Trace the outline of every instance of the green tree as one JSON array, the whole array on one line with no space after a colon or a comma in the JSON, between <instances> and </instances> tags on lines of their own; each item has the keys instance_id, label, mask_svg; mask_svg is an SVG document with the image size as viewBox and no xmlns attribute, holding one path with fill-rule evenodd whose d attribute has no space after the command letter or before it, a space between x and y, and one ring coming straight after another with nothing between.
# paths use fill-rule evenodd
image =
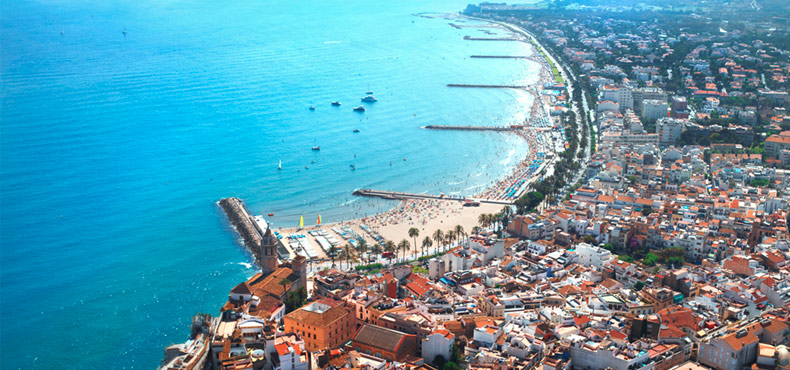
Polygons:
<instances>
[{"instance_id":1,"label":"green tree","mask_svg":"<svg viewBox=\"0 0 790 370\"><path fill-rule=\"evenodd\" d=\"M433 243L431 238L429 236L425 236L422 242L422 253L424 257L425 255L425 251L430 249L431 248Z\"/></svg>"},{"instance_id":2,"label":"green tree","mask_svg":"<svg viewBox=\"0 0 790 370\"><path fill-rule=\"evenodd\" d=\"M358 254L364 258L364 254L368 251L368 246L366 241L362 238L360 238L355 249ZM364 263L368 263L368 259L365 259Z\"/></svg>"},{"instance_id":3,"label":"green tree","mask_svg":"<svg viewBox=\"0 0 790 370\"><path fill-rule=\"evenodd\" d=\"M440 249L444 240L444 234L441 230L437 229L433 234L432 236L434 241L436 242L437 250Z\"/></svg>"},{"instance_id":4,"label":"green tree","mask_svg":"<svg viewBox=\"0 0 790 370\"><path fill-rule=\"evenodd\" d=\"M650 267L654 266L658 263L659 259L659 257L653 253L649 252L642 261L643 264Z\"/></svg>"},{"instance_id":5,"label":"green tree","mask_svg":"<svg viewBox=\"0 0 790 370\"><path fill-rule=\"evenodd\" d=\"M770 183L768 179L756 178L758 179L752 179L750 183L751 186L756 187L764 187L769 185Z\"/></svg>"},{"instance_id":6,"label":"green tree","mask_svg":"<svg viewBox=\"0 0 790 370\"><path fill-rule=\"evenodd\" d=\"M648 216L651 212L652 214L652 207L650 206L646 206L641 209L641 212L643 216Z\"/></svg>"},{"instance_id":7,"label":"green tree","mask_svg":"<svg viewBox=\"0 0 790 370\"><path fill-rule=\"evenodd\" d=\"M480 226L484 228L488 226L489 226L489 219L487 214L480 214L478 217L478 222Z\"/></svg>"},{"instance_id":8,"label":"green tree","mask_svg":"<svg viewBox=\"0 0 790 370\"><path fill-rule=\"evenodd\" d=\"M398 249L402 251L403 252L403 256L402 261L406 261L406 252L410 250L410 244L408 240L404 239L402 239L402 241L398 243Z\"/></svg>"},{"instance_id":9,"label":"green tree","mask_svg":"<svg viewBox=\"0 0 790 370\"><path fill-rule=\"evenodd\" d=\"M456 232L453 230L448 230L445 234L446 243L449 250L454 240L455 241L456 239Z\"/></svg>"},{"instance_id":10,"label":"green tree","mask_svg":"<svg viewBox=\"0 0 790 370\"><path fill-rule=\"evenodd\" d=\"M294 291L288 293L284 302L286 309L286 313L289 313L305 305L307 297L307 292L304 287L300 287L298 290Z\"/></svg>"},{"instance_id":11,"label":"green tree","mask_svg":"<svg viewBox=\"0 0 790 370\"><path fill-rule=\"evenodd\" d=\"M534 209L544 200L545 196L543 192L537 190L535 191L529 192L524 195L515 201L516 211L517 214L524 214L528 213ZM558 172L560 172L559 168L564 168L563 166L558 164ZM536 190L538 187L536 185Z\"/></svg>"},{"instance_id":12,"label":"green tree","mask_svg":"<svg viewBox=\"0 0 790 370\"><path fill-rule=\"evenodd\" d=\"M641 281L637 281L634 285L634 290L639 291L640 291L644 288L645 284Z\"/></svg>"},{"instance_id":13,"label":"green tree","mask_svg":"<svg viewBox=\"0 0 790 370\"><path fill-rule=\"evenodd\" d=\"M634 258L630 256L626 255L619 255L618 258L619 260L630 263L634 262Z\"/></svg>"},{"instance_id":14,"label":"green tree","mask_svg":"<svg viewBox=\"0 0 790 370\"><path fill-rule=\"evenodd\" d=\"M371 254L378 256L382 253L383 249L381 245L377 243L374 243L369 249Z\"/></svg>"},{"instance_id":15,"label":"green tree","mask_svg":"<svg viewBox=\"0 0 790 370\"><path fill-rule=\"evenodd\" d=\"M463 239L464 234L465 236L465 231L462 225L456 225L454 230L456 235L459 240Z\"/></svg>"},{"instance_id":16,"label":"green tree","mask_svg":"<svg viewBox=\"0 0 790 370\"><path fill-rule=\"evenodd\" d=\"M343 251L343 255L344 259L346 259L349 269L352 263L352 259L354 255L354 249L352 245L348 244L344 246Z\"/></svg>"},{"instance_id":17,"label":"green tree","mask_svg":"<svg viewBox=\"0 0 790 370\"><path fill-rule=\"evenodd\" d=\"M417 239L416 239L419 235L419 229L414 227L413 227L408 230L408 235L413 238L413 240L415 248L417 247Z\"/></svg>"},{"instance_id":18,"label":"green tree","mask_svg":"<svg viewBox=\"0 0 790 370\"><path fill-rule=\"evenodd\" d=\"M504 206L502 210L500 212L500 218L502 221L503 227L505 230L508 226L514 214L513 209L509 206Z\"/></svg>"},{"instance_id":19,"label":"green tree","mask_svg":"<svg viewBox=\"0 0 790 370\"><path fill-rule=\"evenodd\" d=\"M335 258L336 258L338 254L338 250L336 246L331 246L327 252L328 257L330 257L332 264L331 263L332 268L335 268Z\"/></svg>"},{"instance_id":20,"label":"green tree","mask_svg":"<svg viewBox=\"0 0 790 370\"><path fill-rule=\"evenodd\" d=\"M388 240L385 242L384 251L390 253L394 253L397 252L397 248L396 244L392 241L390 240ZM392 254L391 254L389 258L391 259L392 258Z\"/></svg>"}]
</instances>

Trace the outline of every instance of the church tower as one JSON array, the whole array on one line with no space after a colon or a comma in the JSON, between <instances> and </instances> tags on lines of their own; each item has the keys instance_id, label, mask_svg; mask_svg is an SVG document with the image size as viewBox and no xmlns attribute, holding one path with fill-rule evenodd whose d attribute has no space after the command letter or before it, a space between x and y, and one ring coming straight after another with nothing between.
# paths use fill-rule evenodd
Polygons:
<instances>
[{"instance_id":1,"label":"church tower","mask_svg":"<svg viewBox=\"0 0 790 370\"><path fill-rule=\"evenodd\" d=\"M260 263L263 275L266 276L270 274L276 270L278 266L278 257L277 248L278 240L269 227L267 227L260 242Z\"/></svg>"}]
</instances>

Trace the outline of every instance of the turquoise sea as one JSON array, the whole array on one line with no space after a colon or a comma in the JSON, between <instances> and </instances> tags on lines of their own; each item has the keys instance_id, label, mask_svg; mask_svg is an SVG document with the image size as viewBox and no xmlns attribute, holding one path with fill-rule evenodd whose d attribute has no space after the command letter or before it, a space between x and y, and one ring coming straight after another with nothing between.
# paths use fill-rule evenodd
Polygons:
<instances>
[{"instance_id":1,"label":"turquoise sea","mask_svg":"<svg viewBox=\"0 0 790 370\"><path fill-rule=\"evenodd\" d=\"M0 357L2 369L101 368L154 368L161 360L164 346L187 339L190 317L197 312L217 313L229 290L252 273L248 257L215 202L222 197L240 196L255 213L273 213L275 226L294 226L301 214L311 224L320 212L325 222L364 215L393 206L389 203L354 198L349 193L358 188L471 195L509 171L509 166L523 158L528 148L519 137L496 133L428 131L420 127L429 124L506 125L525 119L520 107L532 99L515 91L447 88L446 83L504 84L535 81L537 66L524 60L472 59L473 54L523 55L531 52L526 45L512 42L464 41L464 35L488 37L480 28L452 28L446 19L414 16L423 12L458 12L469 1L222 1L121 0L115 1L45 0L0 2ZM351 111L368 89L379 99L362 114ZM332 100L344 102L340 108L329 106Z\"/></svg>"}]
</instances>

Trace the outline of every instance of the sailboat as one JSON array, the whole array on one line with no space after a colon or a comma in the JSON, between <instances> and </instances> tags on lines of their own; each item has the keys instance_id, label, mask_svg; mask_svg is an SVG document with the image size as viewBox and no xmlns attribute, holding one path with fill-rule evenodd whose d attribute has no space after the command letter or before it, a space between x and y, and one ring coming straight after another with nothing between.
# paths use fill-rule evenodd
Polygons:
<instances>
[{"instance_id":1,"label":"sailboat","mask_svg":"<svg viewBox=\"0 0 790 370\"><path fill-rule=\"evenodd\" d=\"M278 170L282 170L282 162L280 159L278 166Z\"/></svg>"},{"instance_id":2,"label":"sailboat","mask_svg":"<svg viewBox=\"0 0 790 370\"><path fill-rule=\"evenodd\" d=\"M316 145L314 141L314 146L312 148L313 151L318 151L320 150L320 146Z\"/></svg>"}]
</instances>

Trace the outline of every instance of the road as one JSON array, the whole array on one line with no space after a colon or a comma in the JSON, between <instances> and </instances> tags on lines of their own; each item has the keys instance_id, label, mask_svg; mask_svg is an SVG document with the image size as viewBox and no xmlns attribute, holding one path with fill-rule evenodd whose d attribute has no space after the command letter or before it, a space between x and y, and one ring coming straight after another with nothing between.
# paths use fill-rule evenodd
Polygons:
<instances>
[{"instance_id":1,"label":"road","mask_svg":"<svg viewBox=\"0 0 790 370\"><path fill-rule=\"evenodd\" d=\"M574 89L577 88L575 84L576 78L571 69L564 63L560 63L549 50L544 47L531 33L517 26L501 23L513 31L521 34L534 40L536 45L545 51L546 56L558 67L560 74L564 80L570 97L572 98ZM556 200L563 200L571 186L581 180L589 163L591 155L591 135L588 134L588 144L584 147L585 153L583 161L582 159L581 167L574 176L571 181L568 182L568 186L564 187L562 192L555 197L555 204L558 203ZM589 112L590 112L589 105L586 98L586 94L582 93L582 107L584 113L578 111L576 104L571 103L571 108L576 115L578 124L577 135L577 139L581 142L583 128L581 118L583 114L587 116L590 122L594 122L594 117L590 117ZM547 176L549 175L547 170Z\"/></svg>"}]
</instances>

